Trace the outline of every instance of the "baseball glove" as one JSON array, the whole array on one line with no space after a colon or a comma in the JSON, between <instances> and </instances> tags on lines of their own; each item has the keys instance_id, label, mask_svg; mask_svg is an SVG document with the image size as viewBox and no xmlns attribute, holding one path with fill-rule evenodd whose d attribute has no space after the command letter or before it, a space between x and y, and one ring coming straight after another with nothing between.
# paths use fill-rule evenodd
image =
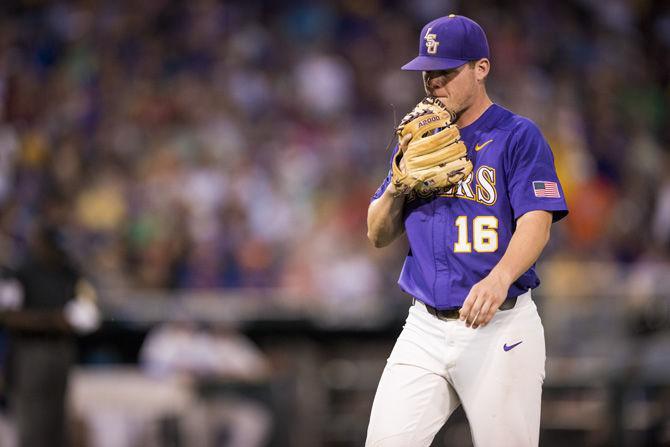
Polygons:
<instances>
[{"instance_id":1,"label":"baseball glove","mask_svg":"<svg viewBox=\"0 0 670 447\"><path fill-rule=\"evenodd\" d=\"M468 176L472 170L472 163L467 158L467 149L461 140L458 128L452 123L454 116L439 99L428 97L423 100L409 113L401 121L396 130L401 146L393 161L392 168L392 180L399 194L408 194L415 189L422 194L451 186ZM403 152L403 144L409 137L409 142ZM404 159L404 170L400 165Z\"/></svg>"}]
</instances>

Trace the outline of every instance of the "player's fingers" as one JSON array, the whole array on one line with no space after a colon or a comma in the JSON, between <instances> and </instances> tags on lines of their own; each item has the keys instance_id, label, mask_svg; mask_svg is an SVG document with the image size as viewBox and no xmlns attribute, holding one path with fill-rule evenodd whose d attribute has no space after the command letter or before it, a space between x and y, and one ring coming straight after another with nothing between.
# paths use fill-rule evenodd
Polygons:
<instances>
[{"instance_id":1,"label":"player's fingers","mask_svg":"<svg viewBox=\"0 0 670 447\"><path fill-rule=\"evenodd\" d=\"M462 321L466 320L472 306L475 296L474 289L471 289L468 295L464 301L459 313L460 320Z\"/></svg>"},{"instance_id":2,"label":"player's fingers","mask_svg":"<svg viewBox=\"0 0 670 447\"><path fill-rule=\"evenodd\" d=\"M491 307L493 307L491 300L489 299L484 302L475 318L474 318L472 326L475 329L482 326L486 325L490 320L489 311Z\"/></svg>"},{"instance_id":3,"label":"player's fingers","mask_svg":"<svg viewBox=\"0 0 670 447\"><path fill-rule=\"evenodd\" d=\"M487 313L486 323L483 324L488 324L492 319L497 311L497 310L496 306L492 305L489 309Z\"/></svg>"},{"instance_id":4,"label":"player's fingers","mask_svg":"<svg viewBox=\"0 0 670 447\"><path fill-rule=\"evenodd\" d=\"M480 311L482 305L485 299L481 294L476 294L473 301L472 305L466 317L466 326L471 326L477 317Z\"/></svg>"},{"instance_id":5,"label":"player's fingers","mask_svg":"<svg viewBox=\"0 0 670 447\"><path fill-rule=\"evenodd\" d=\"M483 317L482 318L482 324L479 326L483 326L489 323L492 319L503 301L502 302L497 299L493 299L490 301L490 305L486 311L486 313L482 312Z\"/></svg>"},{"instance_id":6,"label":"player's fingers","mask_svg":"<svg viewBox=\"0 0 670 447\"><path fill-rule=\"evenodd\" d=\"M482 321L486 321L486 314L491 305L491 296L487 294L483 294L479 296L479 297L476 309L476 313L473 305L473 311L471 311L472 317L472 327L475 329L481 325Z\"/></svg>"},{"instance_id":7,"label":"player's fingers","mask_svg":"<svg viewBox=\"0 0 670 447\"><path fill-rule=\"evenodd\" d=\"M400 150L404 152L405 150L412 138L412 134L410 133L408 133L401 138L399 142Z\"/></svg>"}]
</instances>

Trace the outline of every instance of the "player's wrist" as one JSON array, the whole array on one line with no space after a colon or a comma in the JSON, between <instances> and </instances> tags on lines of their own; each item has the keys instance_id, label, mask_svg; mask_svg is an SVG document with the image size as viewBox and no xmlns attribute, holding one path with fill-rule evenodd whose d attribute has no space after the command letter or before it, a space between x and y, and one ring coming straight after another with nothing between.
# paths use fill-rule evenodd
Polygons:
<instances>
[{"instance_id":1,"label":"player's wrist","mask_svg":"<svg viewBox=\"0 0 670 447\"><path fill-rule=\"evenodd\" d=\"M385 191L385 194L389 196L393 199L403 199L404 201L404 193L393 183L395 182L391 182L388 186Z\"/></svg>"},{"instance_id":2,"label":"player's wrist","mask_svg":"<svg viewBox=\"0 0 670 447\"><path fill-rule=\"evenodd\" d=\"M511 286L514 281L514 277L503 269L499 268L495 268L489 273L496 281L507 289Z\"/></svg>"}]
</instances>

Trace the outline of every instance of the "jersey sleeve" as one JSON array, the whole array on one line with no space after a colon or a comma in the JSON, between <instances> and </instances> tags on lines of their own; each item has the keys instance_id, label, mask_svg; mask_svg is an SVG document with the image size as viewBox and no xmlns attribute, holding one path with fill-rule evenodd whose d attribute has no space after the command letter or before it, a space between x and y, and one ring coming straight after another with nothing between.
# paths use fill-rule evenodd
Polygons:
<instances>
[{"instance_id":1,"label":"jersey sleeve","mask_svg":"<svg viewBox=\"0 0 670 447\"><path fill-rule=\"evenodd\" d=\"M398 150L398 145L396 145L392 153L389 163L389 170L387 175L382 183L373 195L371 201L378 199L384 192L390 183L392 176L392 171L391 167L392 165L393 159Z\"/></svg>"},{"instance_id":2,"label":"jersey sleeve","mask_svg":"<svg viewBox=\"0 0 670 447\"><path fill-rule=\"evenodd\" d=\"M568 209L563 190L557 175L552 152L547 142L536 125L531 120L524 120L512 137L510 143L508 178L509 194L515 220L529 211L542 210L552 212L554 223L568 214Z\"/></svg>"}]
</instances>

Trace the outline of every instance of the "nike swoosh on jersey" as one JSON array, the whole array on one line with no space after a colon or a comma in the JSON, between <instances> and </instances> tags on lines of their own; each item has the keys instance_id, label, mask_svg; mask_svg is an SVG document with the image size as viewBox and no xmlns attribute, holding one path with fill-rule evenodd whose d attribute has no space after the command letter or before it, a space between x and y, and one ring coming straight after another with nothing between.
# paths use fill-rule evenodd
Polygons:
<instances>
[{"instance_id":1,"label":"nike swoosh on jersey","mask_svg":"<svg viewBox=\"0 0 670 447\"><path fill-rule=\"evenodd\" d=\"M479 151L481 150L490 143L493 142L493 139L491 139L487 141L480 145L478 143L475 147L475 151Z\"/></svg>"},{"instance_id":2,"label":"nike swoosh on jersey","mask_svg":"<svg viewBox=\"0 0 670 447\"><path fill-rule=\"evenodd\" d=\"M503 346L504 351L509 351L515 347L521 344L524 341L520 341L516 343L508 346L506 343Z\"/></svg>"}]
</instances>

